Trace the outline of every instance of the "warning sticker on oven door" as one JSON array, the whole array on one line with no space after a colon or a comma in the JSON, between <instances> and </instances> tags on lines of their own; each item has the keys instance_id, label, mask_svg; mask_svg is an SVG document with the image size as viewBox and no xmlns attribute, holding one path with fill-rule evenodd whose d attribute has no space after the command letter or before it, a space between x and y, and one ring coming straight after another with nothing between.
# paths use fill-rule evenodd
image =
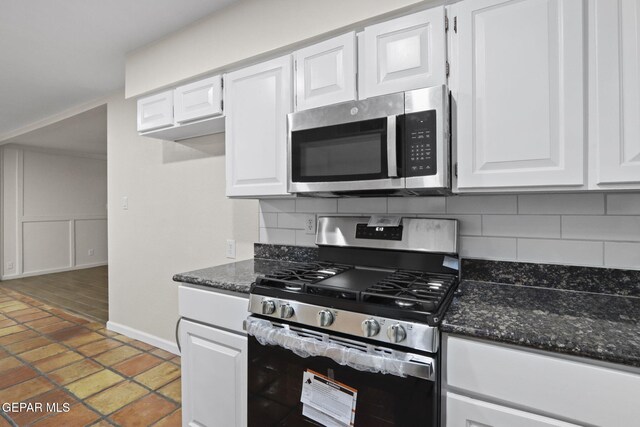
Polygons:
<instances>
[{"instance_id":1,"label":"warning sticker on oven door","mask_svg":"<svg viewBox=\"0 0 640 427\"><path fill-rule=\"evenodd\" d=\"M331 379L312 370L308 370L303 373L303 381L301 397L301 401L304 405L302 414L325 426L330 427L348 426L353 425L355 417L355 411L357 395L357 390Z\"/></svg>"}]
</instances>

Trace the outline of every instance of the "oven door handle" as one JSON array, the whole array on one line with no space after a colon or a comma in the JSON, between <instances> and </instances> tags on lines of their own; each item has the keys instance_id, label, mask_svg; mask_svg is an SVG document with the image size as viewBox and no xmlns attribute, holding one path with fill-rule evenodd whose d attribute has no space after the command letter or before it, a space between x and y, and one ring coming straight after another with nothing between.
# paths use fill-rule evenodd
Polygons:
<instances>
[{"instance_id":1,"label":"oven door handle","mask_svg":"<svg viewBox=\"0 0 640 427\"><path fill-rule=\"evenodd\" d=\"M396 131L396 116L394 115L392 116L387 116L387 155L388 177L393 178L398 177L397 158Z\"/></svg>"},{"instance_id":2,"label":"oven door handle","mask_svg":"<svg viewBox=\"0 0 640 427\"><path fill-rule=\"evenodd\" d=\"M260 344L278 346L291 351L301 357L327 357L341 365L345 365L358 370L379 373L390 374L402 377L408 376L433 381L435 372L434 360L429 357L382 348L375 348L356 341L342 338L334 338L328 335L305 329L282 325L250 316L244 323L247 334L255 337Z\"/></svg>"}]
</instances>

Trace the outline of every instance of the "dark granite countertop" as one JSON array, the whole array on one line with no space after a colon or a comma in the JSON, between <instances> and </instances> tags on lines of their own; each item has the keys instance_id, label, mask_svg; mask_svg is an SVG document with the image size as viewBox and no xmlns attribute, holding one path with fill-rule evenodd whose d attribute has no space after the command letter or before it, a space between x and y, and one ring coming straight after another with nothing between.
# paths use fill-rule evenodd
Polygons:
<instances>
[{"instance_id":1,"label":"dark granite countertop","mask_svg":"<svg viewBox=\"0 0 640 427\"><path fill-rule=\"evenodd\" d=\"M279 269L292 265L292 262L260 259L250 259L188 272L177 274L172 277L174 281L210 287L216 289L241 293L248 293L251 285L255 280L258 275L267 274Z\"/></svg>"},{"instance_id":2,"label":"dark granite countertop","mask_svg":"<svg viewBox=\"0 0 640 427\"><path fill-rule=\"evenodd\" d=\"M465 280L460 285L461 296L455 297L443 321L442 332L473 337L617 363L640 367L640 298L636 297L575 291L540 287L482 282Z\"/></svg>"}]
</instances>

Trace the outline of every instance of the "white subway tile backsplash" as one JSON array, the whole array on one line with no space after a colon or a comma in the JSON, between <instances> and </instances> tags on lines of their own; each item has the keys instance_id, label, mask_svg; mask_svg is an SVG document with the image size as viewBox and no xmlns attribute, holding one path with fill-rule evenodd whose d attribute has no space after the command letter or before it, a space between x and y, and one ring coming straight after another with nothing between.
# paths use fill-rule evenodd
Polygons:
<instances>
[{"instance_id":1,"label":"white subway tile backsplash","mask_svg":"<svg viewBox=\"0 0 640 427\"><path fill-rule=\"evenodd\" d=\"M481 196L456 196L448 197L446 201L447 207L446 212L454 214L517 214L517 196L513 195L483 195Z\"/></svg>"},{"instance_id":2,"label":"white subway tile backsplash","mask_svg":"<svg viewBox=\"0 0 640 427\"><path fill-rule=\"evenodd\" d=\"M622 194L611 194L607 195L607 214L612 215L640 215L640 194L620 193Z\"/></svg>"},{"instance_id":3,"label":"white subway tile backsplash","mask_svg":"<svg viewBox=\"0 0 640 427\"><path fill-rule=\"evenodd\" d=\"M605 205L604 194L583 194L536 194L518 195L518 214L565 214L588 215L601 215L605 213Z\"/></svg>"},{"instance_id":4,"label":"white subway tile backsplash","mask_svg":"<svg viewBox=\"0 0 640 427\"><path fill-rule=\"evenodd\" d=\"M260 212L259 217L259 227L266 228L266 227L270 227L277 228L278 226L278 214L276 213L264 212Z\"/></svg>"},{"instance_id":5,"label":"white subway tile backsplash","mask_svg":"<svg viewBox=\"0 0 640 427\"><path fill-rule=\"evenodd\" d=\"M604 242L604 263L606 267L636 269L636 270L640 269L640 243Z\"/></svg>"},{"instance_id":6,"label":"white subway tile backsplash","mask_svg":"<svg viewBox=\"0 0 640 427\"><path fill-rule=\"evenodd\" d=\"M516 238L481 237L464 236L460 236L460 253L462 257L496 260L502 260L511 261L516 260L517 253L516 242Z\"/></svg>"},{"instance_id":7,"label":"white subway tile backsplash","mask_svg":"<svg viewBox=\"0 0 640 427\"><path fill-rule=\"evenodd\" d=\"M562 238L569 239L578 239L610 241L640 241L640 216L562 216Z\"/></svg>"},{"instance_id":8,"label":"white subway tile backsplash","mask_svg":"<svg viewBox=\"0 0 640 427\"><path fill-rule=\"evenodd\" d=\"M259 233L260 243L278 244L289 245L295 245L296 238L295 231L290 229L268 228L260 228Z\"/></svg>"},{"instance_id":9,"label":"white subway tile backsplash","mask_svg":"<svg viewBox=\"0 0 640 427\"><path fill-rule=\"evenodd\" d=\"M337 212L338 199L320 198L300 198L296 200L295 211L305 213L316 213L320 212L327 213L333 213Z\"/></svg>"},{"instance_id":10,"label":"white subway tile backsplash","mask_svg":"<svg viewBox=\"0 0 640 427\"><path fill-rule=\"evenodd\" d=\"M301 246L315 246L315 235L313 234L308 234L303 230L296 230L296 245Z\"/></svg>"},{"instance_id":11,"label":"white subway tile backsplash","mask_svg":"<svg viewBox=\"0 0 640 427\"><path fill-rule=\"evenodd\" d=\"M482 215L482 235L487 236L528 237L535 237L560 238L560 216L544 215Z\"/></svg>"},{"instance_id":12,"label":"white subway tile backsplash","mask_svg":"<svg viewBox=\"0 0 640 427\"><path fill-rule=\"evenodd\" d=\"M463 236L478 236L482 235L482 215L461 215L439 214L430 214L428 215L419 215L419 217L434 218L440 218L457 219L459 222L459 234Z\"/></svg>"},{"instance_id":13,"label":"white subway tile backsplash","mask_svg":"<svg viewBox=\"0 0 640 427\"><path fill-rule=\"evenodd\" d=\"M578 241L546 239L518 239L517 251L518 255L517 257L518 261L581 265L603 266L603 243L595 241Z\"/></svg>"},{"instance_id":14,"label":"white subway tile backsplash","mask_svg":"<svg viewBox=\"0 0 640 427\"><path fill-rule=\"evenodd\" d=\"M295 212L295 199L263 199L259 201L259 203L261 212Z\"/></svg>"},{"instance_id":15,"label":"white subway tile backsplash","mask_svg":"<svg viewBox=\"0 0 640 427\"><path fill-rule=\"evenodd\" d=\"M344 198L338 199L338 212L345 213L355 213L370 214L387 213L387 198L381 197L383 198Z\"/></svg>"},{"instance_id":16,"label":"white subway tile backsplash","mask_svg":"<svg viewBox=\"0 0 640 427\"><path fill-rule=\"evenodd\" d=\"M414 198L388 198L388 213L422 214L431 213L446 213L446 198L442 197L418 197Z\"/></svg>"},{"instance_id":17,"label":"white subway tile backsplash","mask_svg":"<svg viewBox=\"0 0 640 427\"><path fill-rule=\"evenodd\" d=\"M278 213L278 228L293 229L303 229L305 220L306 214L298 213Z\"/></svg>"}]
</instances>

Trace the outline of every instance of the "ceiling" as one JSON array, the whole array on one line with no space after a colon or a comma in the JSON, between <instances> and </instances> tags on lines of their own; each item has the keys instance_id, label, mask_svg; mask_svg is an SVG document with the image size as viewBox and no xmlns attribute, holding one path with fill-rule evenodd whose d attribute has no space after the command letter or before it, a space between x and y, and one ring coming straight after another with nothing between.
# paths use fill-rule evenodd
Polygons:
<instances>
[{"instance_id":1,"label":"ceiling","mask_svg":"<svg viewBox=\"0 0 640 427\"><path fill-rule=\"evenodd\" d=\"M0 142L5 143L8 136L15 136L17 130L61 112L106 96L124 87L125 57L126 53L173 32L229 4L235 0L0 0ZM99 113L91 109L90 118L97 123ZM99 137L86 141L93 148ZM75 120L71 120L72 125L87 130ZM39 134L33 138L44 141L44 137ZM106 142L106 130L102 140ZM94 129L102 128L102 123Z\"/></svg>"},{"instance_id":2,"label":"ceiling","mask_svg":"<svg viewBox=\"0 0 640 427\"><path fill-rule=\"evenodd\" d=\"M12 143L29 146L66 150L95 154L107 154L107 105L97 107L57 122L6 140L2 143Z\"/></svg>"}]
</instances>

